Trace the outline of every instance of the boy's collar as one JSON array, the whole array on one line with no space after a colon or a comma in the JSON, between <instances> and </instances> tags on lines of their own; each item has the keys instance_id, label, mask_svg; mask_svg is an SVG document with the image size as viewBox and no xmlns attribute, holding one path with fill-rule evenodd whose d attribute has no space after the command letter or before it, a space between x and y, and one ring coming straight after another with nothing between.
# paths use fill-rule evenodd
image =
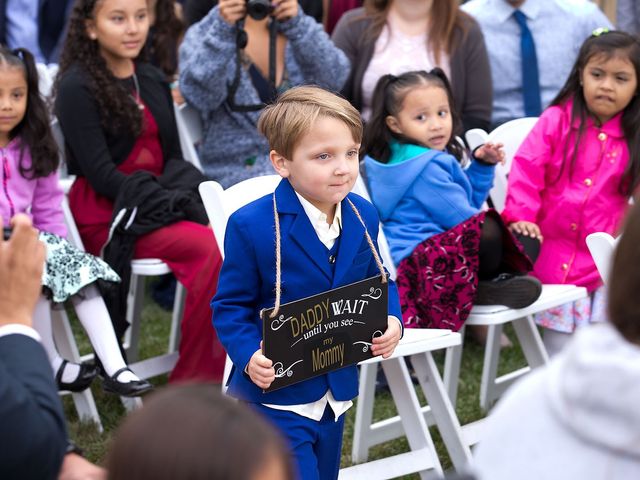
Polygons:
<instances>
[{"instance_id":1,"label":"boy's collar","mask_svg":"<svg viewBox=\"0 0 640 480\"><path fill-rule=\"evenodd\" d=\"M299 193L294 191L310 221L313 226L324 223L327 229L330 225L326 223L327 219L327 215L316 207ZM341 203L337 203L333 222L330 226L336 225L339 230L341 228L342 222Z\"/></svg>"}]
</instances>

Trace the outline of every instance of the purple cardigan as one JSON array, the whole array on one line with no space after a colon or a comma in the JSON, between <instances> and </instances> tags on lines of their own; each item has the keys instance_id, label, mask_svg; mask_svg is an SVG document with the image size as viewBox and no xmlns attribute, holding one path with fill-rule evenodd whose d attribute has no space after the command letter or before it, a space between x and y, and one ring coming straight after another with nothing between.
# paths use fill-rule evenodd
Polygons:
<instances>
[{"instance_id":1,"label":"purple cardigan","mask_svg":"<svg viewBox=\"0 0 640 480\"><path fill-rule=\"evenodd\" d=\"M66 237L66 230L61 203L64 195L58 181L58 173L54 172L47 176L33 179L24 178L20 173L19 167L20 155L20 141L17 137L4 148L0 148L0 154L2 158L2 183L0 197L0 212L4 225L9 225L11 217L18 213L26 213L31 216L34 226L39 230L56 234L62 237ZM28 147L24 152L23 164L28 167L31 163L31 157Z\"/></svg>"}]
</instances>

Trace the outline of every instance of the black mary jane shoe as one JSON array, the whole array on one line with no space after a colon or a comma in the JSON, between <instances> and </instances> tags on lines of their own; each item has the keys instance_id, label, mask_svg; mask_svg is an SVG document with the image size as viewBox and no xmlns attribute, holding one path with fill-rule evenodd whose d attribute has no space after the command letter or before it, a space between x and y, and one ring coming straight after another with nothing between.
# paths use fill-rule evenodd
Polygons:
<instances>
[{"instance_id":1,"label":"black mary jane shoe","mask_svg":"<svg viewBox=\"0 0 640 480\"><path fill-rule=\"evenodd\" d=\"M117 380L118 376L125 371L129 371L133 373L129 367L123 367L115 372L112 376L109 376L105 373L102 374L103 382L103 389L105 392L115 394L124 397L134 397L139 396L153 389L153 385L149 382L145 380L139 380L127 382L121 382Z\"/></svg>"},{"instance_id":2,"label":"black mary jane shoe","mask_svg":"<svg viewBox=\"0 0 640 480\"><path fill-rule=\"evenodd\" d=\"M67 391L76 393L81 392L88 388L94 379L98 374L98 369L95 365L83 363L79 364L80 370L75 380L71 382L63 382L62 377L65 367L69 362L64 358L55 376L55 380L59 391Z\"/></svg>"}]
</instances>

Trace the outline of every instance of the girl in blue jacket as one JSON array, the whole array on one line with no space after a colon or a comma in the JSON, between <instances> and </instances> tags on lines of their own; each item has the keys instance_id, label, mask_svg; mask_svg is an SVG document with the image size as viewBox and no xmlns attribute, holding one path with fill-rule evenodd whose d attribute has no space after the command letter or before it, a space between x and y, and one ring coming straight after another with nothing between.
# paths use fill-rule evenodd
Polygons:
<instances>
[{"instance_id":1,"label":"girl in blue jacket","mask_svg":"<svg viewBox=\"0 0 640 480\"><path fill-rule=\"evenodd\" d=\"M461 165L463 149L454 136L461 122L454 111L450 85L443 71L437 68L428 73L424 71L408 72L399 76L385 75L379 81L374 92L372 116L365 129L362 150L372 201L378 210L398 273L397 281L405 325L409 327L460 329L474 304L501 304L514 308L522 308L534 302L541 293L541 282L523 274L531 269L531 262L505 227L496 211L480 211L492 185L495 165L504 159L503 145L487 143L476 149L474 157L466 170Z\"/></svg>"}]
</instances>

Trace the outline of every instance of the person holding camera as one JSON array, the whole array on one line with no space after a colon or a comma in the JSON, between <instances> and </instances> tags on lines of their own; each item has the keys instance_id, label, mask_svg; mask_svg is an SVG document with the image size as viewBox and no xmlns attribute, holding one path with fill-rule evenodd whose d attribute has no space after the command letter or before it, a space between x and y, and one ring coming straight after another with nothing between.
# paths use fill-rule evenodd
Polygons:
<instances>
[{"instance_id":1,"label":"person holding camera","mask_svg":"<svg viewBox=\"0 0 640 480\"><path fill-rule=\"evenodd\" d=\"M335 47L319 23L303 13L296 0L220 0L207 16L188 30L180 50L180 86L186 101L199 110L204 123L204 135L200 150L200 158L206 174L226 187L248 178L272 173L268 155L269 151L266 139L258 133L256 126L261 110L280 93L293 86L304 84L315 84L329 90L339 91L348 77L350 65L348 59L341 50Z\"/></svg>"}]
</instances>

